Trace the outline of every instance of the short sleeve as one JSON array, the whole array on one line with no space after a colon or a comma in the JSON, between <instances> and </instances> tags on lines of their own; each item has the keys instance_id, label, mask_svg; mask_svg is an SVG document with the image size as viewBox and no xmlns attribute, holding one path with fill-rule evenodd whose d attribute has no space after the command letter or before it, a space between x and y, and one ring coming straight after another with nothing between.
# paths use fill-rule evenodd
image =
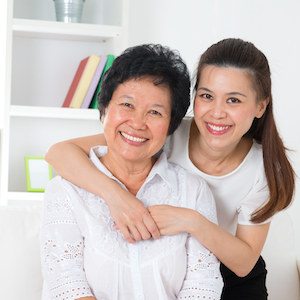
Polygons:
<instances>
[{"instance_id":1,"label":"short sleeve","mask_svg":"<svg viewBox=\"0 0 300 300\"><path fill-rule=\"evenodd\" d=\"M269 201L270 195L267 180L265 175L263 166L261 165L257 173L257 177L252 188L245 198L241 201L237 207L238 219L238 224L243 225L258 225L252 222L251 219L253 213L261 208ZM272 217L265 221L258 224L264 224L270 222L272 219Z\"/></svg>"},{"instance_id":2,"label":"short sleeve","mask_svg":"<svg viewBox=\"0 0 300 300\"><path fill-rule=\"evenodd\" d=\"M44 204L40 234L41 259L42 267L42 271L44 279L43 300L58 299L58 300L69 299L73 299L90 296L93 296L86 278L83 266L83 256L84 242L73 211L71 200L64 186L64 180L60 177L55 177L49 184L45 191L44 200Z\"/></svg>"}]
</instances>

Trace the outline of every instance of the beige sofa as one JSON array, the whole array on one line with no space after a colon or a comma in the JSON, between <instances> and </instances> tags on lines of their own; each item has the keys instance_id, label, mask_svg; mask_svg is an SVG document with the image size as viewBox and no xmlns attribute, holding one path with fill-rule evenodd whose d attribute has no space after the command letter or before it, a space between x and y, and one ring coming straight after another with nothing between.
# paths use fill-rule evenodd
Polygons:
<instances>
[{"instance_id":1,"label":"beige sofa","mask_svg":"<svg viewBox=\"0 0 300 300\"><path fill-rule=\"evenodd\" d=\"M25 206L8 206L6 207L0 206L0 300L40 300L42 297L42 279L39 247L39 227L41 215L41 207ZM269 294L269 300L300 300L299 281L299 274L297 268L297 263L296 254L294 248L294 233L292 220L286 211L277 215L272 223L269 236L263 252L266 262L268 270L267 286Z\"/></svg>"}]
</instances>

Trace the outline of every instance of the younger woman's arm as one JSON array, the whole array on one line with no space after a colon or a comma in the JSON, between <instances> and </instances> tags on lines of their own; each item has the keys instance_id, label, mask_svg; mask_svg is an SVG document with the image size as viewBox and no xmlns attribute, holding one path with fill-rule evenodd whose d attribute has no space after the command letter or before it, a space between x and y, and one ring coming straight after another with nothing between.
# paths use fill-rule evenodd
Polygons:
<instances>
[{"instance_id":1,"label":"younger woman's arm","mask_svg":"<svg viewBox=\"0 0 300 300\"><path fill-rule=\"evenodd\" d=\"M106 141L103 134L74 139L58 143L50 147L45 155L46 161L51 165L59 175L76 185L90 192L99 196L105 200L110 210L112 216L116 224L128 242L132 243L136 240L154 238L158 238L160 235L158 228L147 210L141 201L125 190L121 186L98 170L92 163L88 157L91 147L99 145L106 145Z\"/></svg>"},{"instance_id":2,"label":"younger woman's arm","mask_svg":"<svg viewBox=\"0 0 300 300\"><path fill-rule=\"evenodd\" d=\"M259 225L237 225L237 229L236 236L232 235L221 227L210 221L197 211L186 208L167 206L169 205L156 205L148 208L162 235L174 235L183 232L187 232L194 236L198 241L208 249L226 266L238 276L243 277L247 275L254 267L260 255L268 233L270 223Z\"/></svg>"}]
</instances>

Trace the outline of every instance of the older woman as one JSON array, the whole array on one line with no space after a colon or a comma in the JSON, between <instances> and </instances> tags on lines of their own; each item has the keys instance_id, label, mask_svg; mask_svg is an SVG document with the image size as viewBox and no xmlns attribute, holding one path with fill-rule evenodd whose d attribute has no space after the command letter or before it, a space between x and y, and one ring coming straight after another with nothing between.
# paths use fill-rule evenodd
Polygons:
<instances>
[{"instance_id":1,"label":"older woman","mask_svg":"<svg viewBox=\"0 0 300 300\"><path fill-rule=\"evenodd\" d=\"M219 269L219 263L215 256L190 235L184 232L173 236L162 236L156 239L142 240L130 245L116 228L108 207L103 199L76 186L60 177L56 177L50 183L45 192L45 203L40 236L44 282L44 292L43 299L105 299L109 300L118 299L183 299L187 298L208 299L219 299L222 288L222 281ZM164 144L166 137L177 128L189 105L189 75L185 65L177 54L159 45L144 45L128 49L117 59L105 77L99 97L99 108L107 146L97 146L91 150L90 159L97 168L141 200L146 207L163 204L194 209L213 222L217 223L215 203L209 188L203 180L180 167L167 162L165 154L156 155Z\"/></svg>"}]
</instances>

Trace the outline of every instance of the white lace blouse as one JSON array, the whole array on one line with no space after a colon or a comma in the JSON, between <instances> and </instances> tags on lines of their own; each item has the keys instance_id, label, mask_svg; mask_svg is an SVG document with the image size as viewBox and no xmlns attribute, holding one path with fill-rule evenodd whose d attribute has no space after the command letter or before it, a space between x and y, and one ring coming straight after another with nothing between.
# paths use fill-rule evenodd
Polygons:
<instances>
[{"instance_id":1,"label":"white lace blouse","mask_svg":"<svg viewBox=\"0 0 300 300\"><path fill-rule=\"evenodd\" d=\"M151 300L184 299L220 299L223 284L219 269L219 262L215 256L188 233L182 233L175 236L162 236L156 240L152 239L129 244L120 232L114 229L114 223L107 206L103 199L88 192L74 185L60 177L55 177L49 184L45 192L44 207L40 235L42 266L44 281L43 300L56 300L78 299L82 297L93 296L99 300L120 300L147 299ZM157 204L167 204L195 209L213 222L217 223L215 202L207 185L202 179L191 174L180 167L167 162L165 154L162 153L136 196L148 207ZM116 181L125 188L101 163L98 158L106 154L106 147L96 147L91 150L90 158L97 168Z\"/></svg>"}]
</instances>

